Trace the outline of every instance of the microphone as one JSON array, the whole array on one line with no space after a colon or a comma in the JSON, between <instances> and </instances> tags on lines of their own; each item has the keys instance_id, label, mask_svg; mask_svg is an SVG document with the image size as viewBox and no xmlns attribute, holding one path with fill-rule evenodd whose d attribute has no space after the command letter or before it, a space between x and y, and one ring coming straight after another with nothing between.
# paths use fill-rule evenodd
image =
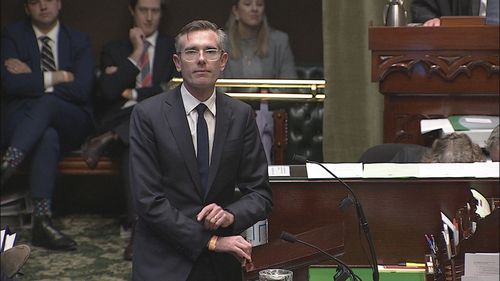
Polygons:
<instances>
[{"instance_id":1,"label":"microphone","mask_svg":"<svg viewBox=\"0 0 500 281\"><path fill-rule=\"evenodd\" d=\"M303 164L306 163L310 163L318 165L326 171L345 187L346 187L352 196L352 198L347 198L341 201L341 208L343 209L349 204L349 201L353 201L361 228L362 228L369 247L371 257L373 274L373 281L379 281L379 275L377 259L373 242L370 232L368 224L362 207L356 195L350 186L338 177L331 171L321 163L316 161L310 160L303 156L294 154L293 159L298 162Z\"/></svg>"},{"instance_id":2,"label":"microphone","mask_svg":"<svg viewBox=\"0 0 500 281\"><path fill-rule=\"evenodd\" d=\"M343 281L347 280L347 278L351 277L355 280L361 280L352 270L352 269L339 259L318 247L314 245L299 239L295 236L287 232L283 231L280 236L280 239L292 243L298 242L299 243L315 249L327 256L336 262L338 265L336 274L334 276L334 281Z\"/></svg>"}]
</instances>

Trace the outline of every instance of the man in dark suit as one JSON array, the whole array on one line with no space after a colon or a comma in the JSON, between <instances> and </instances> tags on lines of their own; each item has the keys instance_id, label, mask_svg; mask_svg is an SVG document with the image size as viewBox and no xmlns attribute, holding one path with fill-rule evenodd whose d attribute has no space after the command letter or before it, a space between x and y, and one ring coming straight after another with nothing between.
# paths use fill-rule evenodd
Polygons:
<instances>
[{"instance_id":1,"label":"man in dark suit","mask_svg":"<svg viewBox=\"0 0 500 281\"><path fill-rule=\"evenodd\" d=\"M412 18L414 22L422 23L426 26L440 26L440 17L443 16L486 16L488 2L495 2L498 8L498 0L421 0L412 0L411 7Z\"/></svg>"},{"instance_id":2,"label":"man in dark suit","mask_svg":"<svg viewBox=\"0 0 500 281\"><path fill-rule=\"evenodd\" d=\"M131 185L138 218L135 233L133 268L133 280L214 281L241 280L241 266L251 266L251 244L240 235L248 227L265 218L272 208L272 196L267 174L267 162L252 109L249 105L230 97L215 89L215 83L226 65L228 55L224 51L226 34L214 24L206 21L194 21L185 26L176 38L176 53L173 57L177 70L182 73L183 83L174 90L156 96L137 104L131 116L130 155ZM241 193L241 197L237 198L235 192L236 187Z\"/></svg>"},{"instance_id":3,"label":"man in dark suit","mask_svg":"<svg viewBox=\"0 0 500 281\"><path fill-rule=\"evenodd\" d=\"M92 117L89 102L89 98L94 78L94 66L89 39L86 35L65 25L57 19L62 5L60 0L25 0L24 8L30 19L7 26L2 33L1 54L2 63L1 67L3 100L2 149L5 149L1 162L2 184L6 182L27 156L29 156L30 185L34 206L32 238L32 244L52 249L66 250L75 248L76 243L53 226L51 220L51 200L54 191L58 165L61 155L78 147L92 129Z\"/></svg>"},{"instance_id":4,"label":"man in dark suit","mask_svg":"<svg viewBox=\"0 0 500 281\"><path fill-rule=\"evenodd\" d=\"M129 121L133 106L138 102L162 92L162 84L166 84L173 76L176 71L171 57L175 52L174 39L158 32L162 11L165 7L164 0L130 0L129 9L133 17L134 25L129 31L129 39L112 42L104 47L101 56L101 73L99 86L102 104L97 105L102 114L98 124L95 137L88 139L82 147L82 155L90 169L95 169L103 152L112 150L119 155L121 162L121 174L127 202L127 224L133 232L133 227L135 223L135 215L131 201L130 192L128 167ZM132 259L133 235L124 251L124 257L127 261Z\"/></svg>"}]
</instances>

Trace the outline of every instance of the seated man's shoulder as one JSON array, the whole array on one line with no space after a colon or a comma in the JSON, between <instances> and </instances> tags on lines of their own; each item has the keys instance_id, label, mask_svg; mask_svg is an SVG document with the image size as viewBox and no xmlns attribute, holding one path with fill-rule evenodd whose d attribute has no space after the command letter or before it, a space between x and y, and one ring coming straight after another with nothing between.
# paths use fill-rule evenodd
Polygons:
<instances>
[{"instance_id":1,"label":"seated man's shoulder","mask_svg":"<svg viewBox=\"0 0 500 281\"><path fill-rule=\"evenodd\" d=\"M247 103L243 101L232 97L226 94L224 95L227 100L227 105L237 110L238 111L251 111L253 110L251 106Z\"/></svg>"},{"instance_id":2,"label":"seated man's shoulder","mask_svg":"<svg viewBox=\"0 0 500 281\"><path fill-rule=\"evenodd\" d=\"M164 103L169 95L173 94L172 91L166 91L159 93L150 97L139 102L135 107L140 107L149 110L159 107Z\"/></svg>"},{"instance_id":3,"label":"seated man's shoulder","mask_svg":"<svg viewBox=\"0 0 500 281\"><path fill-rule=\"evenodd\" d=\"M11 36L20 36L25 33L22 32L32 30L30 22L25 20L23 21L19 21L15 22L5 25L2 31L2 36L8 34Z\"/></svg>"}]
</instances>

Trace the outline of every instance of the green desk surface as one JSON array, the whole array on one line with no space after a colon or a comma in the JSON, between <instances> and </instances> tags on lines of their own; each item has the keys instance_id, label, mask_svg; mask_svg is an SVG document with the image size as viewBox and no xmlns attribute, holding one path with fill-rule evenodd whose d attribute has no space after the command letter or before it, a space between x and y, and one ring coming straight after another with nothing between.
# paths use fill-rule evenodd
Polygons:
<instances>
[{"instance_id":1,"label":"green desk surface","mask_svg":"<svg viewBox=\"0 0 500 281\"><path fill-rule=\"evenodd\" d=\"M421 272L379 272L380 281L425 281L425 273ZM309 281L332 281L335 273L336 268L330 267L310 267L309 272ZM353 268L353 271L364 281L372 281L372 270L369 268Z\"/></svg>"}]
</instances>

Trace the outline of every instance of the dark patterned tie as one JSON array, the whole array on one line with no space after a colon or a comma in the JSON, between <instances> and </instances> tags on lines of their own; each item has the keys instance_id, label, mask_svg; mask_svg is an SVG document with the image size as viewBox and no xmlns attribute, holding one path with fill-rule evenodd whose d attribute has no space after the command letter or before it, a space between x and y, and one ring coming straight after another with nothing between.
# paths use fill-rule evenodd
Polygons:
<instances>
[{"instance_id":1,"label":"dark patterned tie","mask_svg":"<svg viewBox=\"0 0 500 281\"><path fill-rule=\"evenodd\" d=\"M204 117L204 113L207 108L205 104L201 103L196 107L198 113L197 130L197 159L202 188L205 195L208 190L207 183L208 179L209 161L209 146L208 131L207 124Z\"/></svg>"},{"instance_id":2,"label":"dark patterned tie","mask_svg":"<svg viewBox=\"0 0 500 281\"><path fill-rule=\"evenodd\" d=\"M148 50L151 45L148 41L144 41L144 51L142 55L140 60L141 72L141 78L142 84L141 82L142 87L146 87L151 86L152 82L152 76L150 64L149 54Z\"/></svg>"},{"instance_id":3,"label":"dark patterned tie","mask_svg":"<svg viewBox=\"0 0 500 281\"><path fill-rule=\"evenodd\" d=\"M44 36L39 39L42 41L41 56L41 63L42 71L46 72L47 71L56 71L56 69L54 57L52 49L49 43L51 40L48 36Z\"/></svg>"}]
</instances>

